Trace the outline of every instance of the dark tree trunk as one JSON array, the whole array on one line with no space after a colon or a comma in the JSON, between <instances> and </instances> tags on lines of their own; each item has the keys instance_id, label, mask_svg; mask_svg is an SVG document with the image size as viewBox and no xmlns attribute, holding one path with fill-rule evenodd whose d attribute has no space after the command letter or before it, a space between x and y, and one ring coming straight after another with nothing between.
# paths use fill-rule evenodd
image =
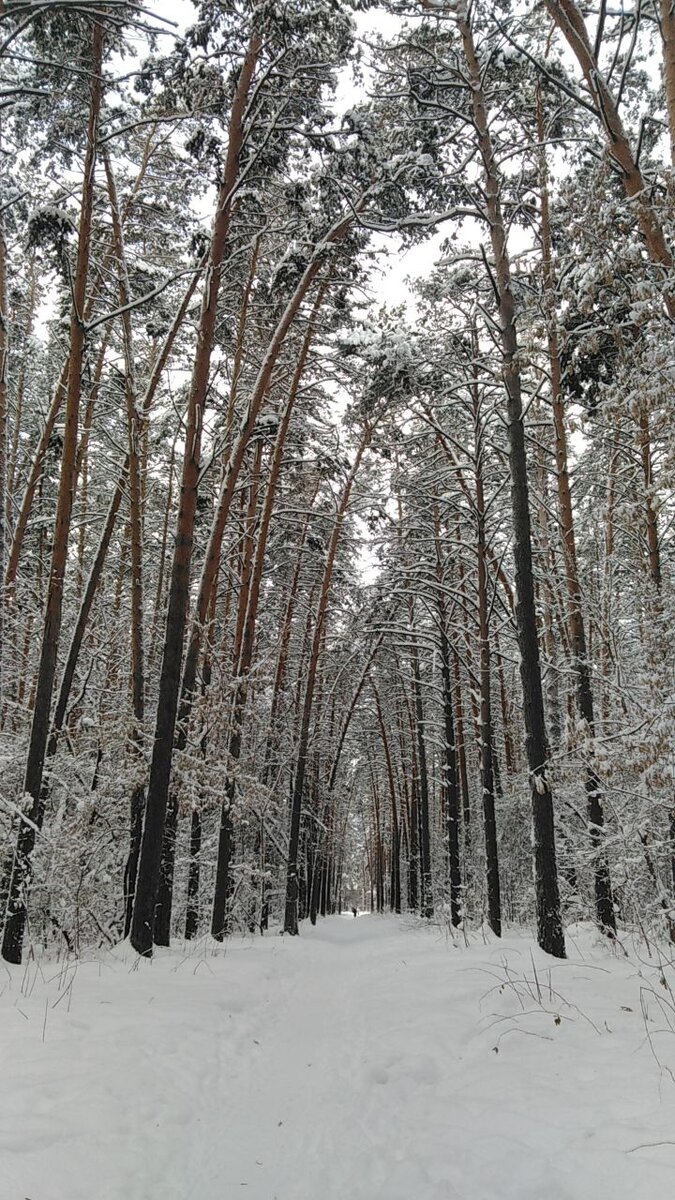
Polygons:
<instances>
[{"instance_id":1,"label":"dark tree trunk","mask_svg":"<svg viewBox=\"0 0 675 1200\"><path fill-rule=\"evenodd\" d=\"M113 234L113 250L117 265L119 300L122 316L124 359L124 384L127 418L128 451L125 462L129 507L131 576L131 667L133 724L130 739L136 770L142 771L142 758L145 691L143 629L143 517L141 436L144 412L137 393L130 304L131 296L128 278L121 219L114 176L108 154L103 152L110 204ZM145 796L143 784L138 784L133 789L130 801L130 849L125 877L125 937L130 931L139 858Z\"/></svg>"},{"instance_id":2,"label":"dark tree trunk","mask_svg":"<svg viewBox=\"0 0 675 1200\"><path fill-rule=\"evenodd\" d=\"M247 99L261 44L258 34L253 34L238 78L230 123L228 151L213 229L205 289L202 301L198 338L185 425L185 448L176 541L172 569L148 793L130 941L139 954L150 956L152 952L153 932L179 695L181 666L189 590L197 496L201 467L202 418L209 384L210 364L216 321L220 279L231 214L231 198L238 171Z\"/></svg>"},{"instance_id":3,"label":"dark tree trunk","mask_svg":"<svg viewBox=\"0 0 675 1200\"><path fill-rule=\"evenodd\" d=\"M444 806L446 829L451 911L451 922L456 927L462 922L463 910L460 852L460 805L453 711L453 688L450 657L451 653L447 632L445 606L442 599L439 603L440 635L444 746L443 771Z\"/></svg>"},{"instance_id":4,"label":"dark tree trunk","mask_svg":"<svg viewBox=\"0 0 675 1200\"><path fill-rule=\"evenodd\" d=\"M448 622L446 601L444 592L445 572L441 547L441 534L438 510L435 505L434 516L434 530L437 583L436 603L438 613L442 692L443 730L444 740L442 762L442 806L445 822L447 849L447 865L450 889L451 922L455 927L460 924L462 917L462 889L460 855L460 800L453 706L453 685L451 669L451 649L448 634Z\"/></svg>"},{"instance_id":5,"label":"dark tree trunk","mask_svg":"<svg viewBox=\"0 0 675 1200\"><path fill-rule=\"evenodd\" d=\"M124 938L128 937L130 932L141 842L145 801L145 788L139 784L133 791L130 804L130 837L129 850L125 867L124 878L124 904L125 908L124 927Z\"/></svg>"},{"instance_id":6,"label":"dark tree trunk","mask_svg":"<svg viewBox=\"0 0 675 1200\"><path fill-rule=\"evenodd\" d=\"M416 755L414 755L413 775L411 779L409 821L408 825L409 833L408 894L408 906L410 910L416 912L419 907L419 842L418 833L419 825L417 792L418 788Z\"/></svg>"},{"instance_id":7,"label":"dark tree trunk","mask_svg":"<svg viewBox=\"0 0 675 1200\"><path fill-rule=\"evenodd\" d=\"M495 804L495 773L491 691L491 664L489 634L489 608L485 516L485 502L483 480L483 430L476 373L477 338L474 330L472 339L474 356L472 390L474 424L476 509L477 566L480 661L480 720L481 776L485 840L488 907L488 918L491 930L501 937L501 902Z\"/></svg>"},{"instance_id":8,"label":"dark tree trunk","mask_svg":"<svg viewBox=\"0 0 675 1200\"><path fill-rule=\"evenodd\" d=\"M260 930L261 936L268 929L269 923L269 900L267 874L268 866L267 839L265 835L265 828L263 819L261 817L260 844Z\"/></svg>"},{"instance_id":9,"label":"dark tree trunk","mask_svg":"<svg viewBox=\"0 0 675 1200\"><path fill-rule=\"evenodd\" d=\"M227 798L222 807L219 831L218 848L211 931L215 940L222 941L229 931L229 910L233 893L233 883L231 869L233 850L233 826L231 814L231 806L234 795L234 781L229 779Z\"/></svg>"},{"instance_id":10,"label":"dark tree trunk","mask_svg":"<svg viewBox=\"0 0 675 1200\"><path fill-rule=\"evenodd\" d=\"M70 324L70 348L62 456L52 556L37 683L23 791L31 798L26 820L20 822L10 882L2 949L4 960L20 964L27 916L26 895L37 830L41 829L44 817L43 773L50 728L50 712L61 627L68 545L76 480L77 439L85 345L85 330L81 315L84 311L90 257L98 126L102 95L103 26L97 21L93 22L89 112L76 266L72 287L72 306Z\"/></svg>"},{"instance_id":11,"label":"dark tree trunk","mask_svg":"<svg viewBox=\"0 0 675 1200\"><path fill-rule=\"evenodd\" d=\"M452 646L453 670L453 695L455 719L457 756L461 803L465 858L465 875L467 885L470 877L472 836L471 825L471 803L466 756L466 746L460 658L457 646Z\"/></svg>"},{"instance_id":12,"label":"dark tree trunk","mask_svg":"<svg viewBox=\"0 0 675 1200\"><path fill-rule=\"evenodd\" d=\"M199 808L194 808L191 817L190 844L185 934L186 940L192 940L197 936L199 924L200 859L202 835L202 823L201 814Z\"/></svg>"},{"instance_id":13,"label":"dark tree trunk","mask_svg":"<svg viewBox=\"0 0 675 1200\"><path fill-rule=\"evenodd\" d=\"M153 940L155 945L168 947L170 943L174 872L175 851L178 827L179 806L175 796L170 796L167 804L155 908L153 928Z\"/></svg>"},{"instance_id":14,"label":"dark tree trunk","mask_svg":"<svg viewBox=\"0 0 675 1200\"><path fill-rule=\"evenodd\" d=\"M7 451L8 429L8 351L9 317L7 302L6 261L6 244L4 224L4 214L0 212L0 721L2 721L4 694L4 678L3 674L6 595L4 577L5 571L6 527L8 507L8 466ZM0 139L0 154L3 153Z\"/></svg>"},{"instance_id":15,"label":"dark tree trunk","mask_svg":"<svg viewBox=\"0 0 675 1200\"><path fill-rule=\"evenodd\" d=\"M418 649L413 643L412 655L412 674L415 728L417 743L419 787L419 827L421 902L421 915L427 918L432 918L434 911L432 890L431 867L429 796L426 744L424 728L424 717Z\"/></svg>"},{"instance_id":16,"label":"dark tree trunk","mask_svg":"<svg viewBox=\"0 0 675 1200\"><path fill-rule=\"evenodd\" d=\"M559 512L564 551L568 596L568 626L577 684L577 703L579 714L591 738L595 735L594 705L578 568L572 499L568 468L567 443L564 415L562 370L557 327L551 317L548 330L548 344L553 404L556 466ZM589 824L594 855L594 883L596 915L600 927L612 936L617 931L610 875L604 844L604 812L601 783L590 764L586 770L585 783ZM537 111L541 197L541 217L544 285L551 302L546 311L553 313L555 284L548 187L548 173L545 148L546 138L542 93L540 86L537 91ZM661 575L657 545L656 558L652 558L650 542L650 561ZM649 520L649 515L653 510L648 499L648 528L653 528L656 538L656 523ZM651 481L650 477L646 482L649 497ZM649 440L647 427L647 449Z\"/></svg>"},{"instance_id":17,"label":"dark tree trunk","mask_svg":"<svg viewBox=\"0 0 675 1200\"><path fill-rule=\"evenodd\" d=\"M565 944L561 917L557 873L552 795L546 771L548 758L534 590L527 462L516 327L516 316L505 227L501 209L499 170L493 149L483 90L481 68L477 58L471 28L465 15L459 15L458 20L470 82L473 118L485 175L485 202L491 237L498 305L503 377L506 396L514 539L513 546L517 595L516 616L521 663L520 663L533 821L538 941L543 950L557 957L565 957Z\"/></svg>"},{"instance_id":18,"label":"dark tree trunk","mask_svg":"<svg viewBox=\"0 0 675 1200\"><path fill-rule=\"evenodd\" d=\"M308 860L309 917L311 924L315 927L320 906L323 880L323 859L320 852L312 848L310 838Z\"/></svg>"},{"instance_id":19,"label":"dark tree trunk","mask_svg":"<svg viewBox=\"0 0 675 1200\"><path fill-rule=\"evenodd\" d=\"M384 878L382 837L380 815L380 805L377 782L371 762L371 791L373 803L374 831L373 865L375 878L375 894L376 909L379 914L384 911Z\"/></svg>"},{"instance_id":20,"label":"dark tree trunk","mask_svg":"<svg viewBox=\"0 0 675 1200\"><path fill-rule=\"evenodd\" d=\"M227 824L232 825L232 813L236 796L236 784L235 771L242 751L244 714L247 692L247 678L252 656L253 628L247 640L246 633L250 626L255 624L256 611L250 605L251 584L254 567L255 538L262 452L262 443L258 442L255 451L244 526L239 593L233 653L233 672L237 681L230 719L230 735L228 745L228 775L225 786L227 817ZM212 932L219 941L228 931L228 908L231 890L231 876L229 864L222 871L217 860ZM230 856L232 852L232 828L227 836L219 837L219 849ZM227 895L220 895L220 885L230 890Z\"/></svg>"},{"instance_id":21,"label":"dark tree trunk","mask_svg":"<svg viewBox=\"0 0 675 1200\"><path fill-rule=\"evenodd\" d=\"M391 754L379 693L373 683L373 689L376 705L376 712L385 758L390 798L392 819L391 856L391 892L390 901L392 910L396 913L401 913L400 851L400 836L395 779Z\"/></svg>"},{"instance_id":22,"label":"dark tree trunk","mask_svg":"<svg viewBox=\"0 0 675 1200\"><path fill-rule=\"evenodd\" d=\"M323 864L321 886L320 913L323 918L333 911L333 906L331 894L331 884L333 863L332 858L324 858Z\"/></svg>"}]
</instances>

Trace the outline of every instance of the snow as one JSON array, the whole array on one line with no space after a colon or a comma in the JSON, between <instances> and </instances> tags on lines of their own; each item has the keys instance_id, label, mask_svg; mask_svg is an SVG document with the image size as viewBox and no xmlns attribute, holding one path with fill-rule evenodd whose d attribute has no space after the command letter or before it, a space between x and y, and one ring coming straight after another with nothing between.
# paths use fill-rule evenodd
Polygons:
<instances>
[{"instance_id":1,"label":"snow","mask_svg":"<svg viewBox=\"0 0 675 1200\"><path fill-rule=\"evenodd\" d=\"M303 927L301 938L233 939L224 949L209 943L158 953L152 963L139 962L127 945L89 961L32 963L0 974L0 1200L336 1200L646 1200L671 1194L675 1163L675 1034L668 1024L672 971L639 947L616 953L588 929L573 931L564 963L545 957L523 933L496 940L454 944L442 930L391 917L349 916Z\"/></svg>"}]
</instances>

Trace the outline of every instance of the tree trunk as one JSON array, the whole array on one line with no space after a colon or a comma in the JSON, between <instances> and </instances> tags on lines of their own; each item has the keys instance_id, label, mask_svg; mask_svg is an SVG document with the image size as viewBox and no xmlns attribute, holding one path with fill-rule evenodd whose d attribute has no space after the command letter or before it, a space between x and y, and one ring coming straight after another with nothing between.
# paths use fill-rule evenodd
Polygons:
<instances>
[{"instance_id":1,"label":"tree trunk","mask_svg":"<svg viewBox=\"0 0 675 1200\"><path fill-rule=\"evenodd\" d=\"M516 608L527 754L529 768L534 837L535 883L537 906L537 936L541 948L557 957L566 956L558 887L552 795L546 772L548 749L545 725L534 590L527 465L514 301L505 228L501 208L499 171L493 150L482 84L482 73L477 58L471 29L465 16L459 15L458 20L471 87L473 118L485 175L485 201L491 236L497 294L503 377L506 394L514 537L513 550L515 565L517 603Z\"/></svg>"},{"instance_id":2,"label":"tree trunk","mask_svg":"<svg viewBox=\"0 0 675 1200\"><path fill-rule=\"evenodd\" d=\"M651 448L651 436L648 412L643 408L640 413L639 420L638 438L644 483L645 510L648 564L649 575L656 592L660 592L662 577L660 548L657 516L653 496L653 472Z\"/></svg>"},{"instance_id":3,"label":"tree trunk","mask_svg":"<svg viewBox=\"0 0 675 1200\"><path fill-rule=\"evenodd\" d=\"M401 911L400 852L400 835L397 804L396 786L390 748L379 694L375 684L371 684L375 699L377 720L382 742L385 760L390 797L392 820L391 859L391 909L399 915Z\"/></svg>"},{"instance_id":4,"label":"tree trunk","mask_svg":"<svg viewBox=\"0 0 675 1200\"><path fill-rule=\"evenodd\" d=\"M414 713L414 722L417 745L419 792L419 828L421 903L421 915L428 919L434 915L431 869L429 794L429 789L424 716L418 648L413 638L411 653L412 681Z\"/></svg>"},{"instance_id":5,"label":"tree trunk","mask_svg":"<svg viewBox=\"0 0 675 1200\"><path fill-rule=\"evenodd\" d=\"M537 111L541 197L541 222L544 284L548 318L548 345L553 408L558 506L563 545L568 598L568 627L577 685L577 707L590 739L595 736L594 704L577 560L573 508L569 477L559 341L554 319L554 296L555 282L548 188L548 170L545 151L546 135L542 94L539 86L537 92ZM596 918L601 929L611 934L617 931L609 869L604 844L604 810L601 784L592 765L587 764L585 784L590 833L594 854L594 883ZM655 555L658 563L658 544Z\"/></svg>"},{"instance_id":6,"label":"tree trunk","mask_svg":"<svg viewBox=\"0 0 675 1200\"><path fill-rule=\"evenodd\" d=\"M190 940L197 936L199 925L200 858L202 835L202 825L201 814L199 808L194 808L191 815L190 848L185 933L186 940Z\"/></svg>"},{"instance_id":7,"label":"tree trunk","mask_svg":"<svg viewBox=\"0 0 675 1200\"><path fill-rule=\"evenodd\" d=\"M476 538L477 546L477 579L480 653L480 722L481 778L486 858L486 870L489 926L497 937L501 937L501 902L495 804L495 781L494 738L492 718L490 641L489 636L489 610L483 470L484 435L477 381L475 374L476 337L474 332L474 358L472 392L474 425Z\"/></svg>"},{"instance_id":8,"label":"tree trunk","mask_svg":"<svg viewBox=\"0 0 675 1200\"><path fill-rule=\"evenodd\" d=\"M25 350L17 375L15 407L11 441L11 447L8 451L6 507L6 519L8 526L13 524L13 498L15 493L20 457L19 450L25 391L26 371L28 354ZM24 346L28 347L34 324L37 296L37 271L34 253L30 262L28 311L24 334ZM3 564L1 577L4 581L4 565ZM7 334L7 315L5 325L5 337ZM3 251L6 255L6 243Z\"/></svg>"},{"instance_id":9,"label":"tree trunk","mask_svg":"<svg viewBox=\"0 0 675 1200\"><path fill-rule=\"evenodd\" d=\"M464 838L465 862L465 873L467 880L470 872L471 840L471 803L466 756L466 748L462 690L461 667L459 654L457 649L455 645L452 649L453 669L453 697L455 717L457 754L462 814L462 823Z\"/></svg>"},{"instance_id":10,"label":"tree trunk","mask_svg":"<svg viewBox=\"0 0 675 1200\"><path fill-rule=\"evenodd\" d=\"M318 493L318 483L314 488L298 542L295 563L279 635L279 649L272 693L268 734L265 747L263 777L268 785L276 773L275 748L279 709L285 685L291 641L291 634L296 605L305 545L309 528L312 507Z\"/></svg>"},{"instance_id":11,"label":"tree trunk","mask_svg":"<svg viewBox=\"0 0 675 1200\"><path fill-rule=\"evenodd\" d=\"M16 578L21 550L35 495L40 483L45 459L52 434L66 394L70 360L68 356L63 366L33 457L18 516L15 522L5 578L8 590L12 588ZM95 281L82 312L82 321L85 326L91 317L101 284L106 278L113 252L112 244L108 244L95 275ZM126 201L122 217L123 225L142 186L151 157L152 131L146 142L140 167L131 192ZM19 432L18 413L14 431L12 463L13 480L16 472ZM78 449L77 471L81 470L81 455Z\"/></svg>"},{"instance_id":12,"label":"tree trunk","mask_svg":"<svg viewBox=\"0 0 675 1200\"><path fill-rule=\"evenodd\" d=\"M252 655L252 633L245 657L243 651L248 614L250 610L250 594L254 567L255 541L262 455L262 442L258 441L254 453L247 511L245 517L238 605L233 652L233 673L235 689L229 721L230 730L226 763L225 798L222 811L213 905L212 936L221 941L228 931L228 906L231 896L231 877L229 860L221 863L221 854L230 856L232 843L232 812L236 796L236 767L239 761L243 740L243 727L246 686L245 678L250 667L249 647Z\"/></svg>"},{"instance_id":13,"label":"tree trunk","mask_svg":"<svg viewBox=\"0 0 675 1200\"><path fill-rule=\"evenodd\" d=\"M208 389L210 363L217 316L217 305L224 254L230 222L233 195L239 167L239 157L244 139L244 123L248 96L261 44L258 35L253 33L239 74L230 122L228 152L214 222L185 426L185 446L176 539L172 568L163 656L160 676L157 712L143 834L130 941L140 955L151 956L153 931L180 685L180 674L189 590L197 496L201 465L201 441L203 414Z\"/></svg>"},{"instance_id":14,"label":"tree trunk","mask_svg":"<svg viewBox=\"0 0 675 1200\"><path fill-rule=\"evenodd\" d=\"M206 615L219 564L222 542L238 477L263 403L271 383L273 372L289 331L323 264L323 258L316 250L307 265L275 329L256 379L239 433L233 444L218 501L201 577L185 662L181 694L181 721L190 706ZM322 247L342 241L354 219L350 217L336 224L322 241Z\"/></svg>"},{"instance_id":15,"label":"tree trunk","mask_svg":"<svg viewBox=\"0 0 675 1200\"><path fill-rule=\"evenodd\" d=\"M408 861L408 906L411 911L418 912L420 899L419 892L419 827L417 757L416 751L413 746L412 759L413 772L410 783L410 801L408 815L409 852Z\"/></svg>"},{"instance_id":16,"label":"tree trunk","mask_svg":"<svg viewBox=\"0 0 675 1200\"><path fill-rule=\"evenodd\" d=\"M173 440L168 467L166 473L168 481L166 501L164 509L163 525L160 549L160 555L153 611L153 635L152 642L153 646L158 644L160 640L158 636L160 629L162 611L164 603L164 587L168 541L168 534L173 498L175 464L176 454L176 445L180 431L180 426ZM150 662L154 661L154 655L151 647L150 654Z\"/></svg>"},{"instance_id":17,"label":"tree trunk","mask_svg":"<svg viewBox=\"0 0 675 1200\"><path fill-rule=\"evenodd\" d=\"M4 216L0 211L0 715L2 714L4 697L4 680L3 665L4 661L5 611L5 574L6 524L8 508L7 448L8 444L8 362L9 316L7 304L6 265L6 243L4 227ZM3 153L0 136L0 154Z\"/></svg>"},{"instance_id":18,"label":"tree trunk","mask_svg":"<svg viewBox=\"0 0 675 1200\"><path fill-rule=\"evenodd\" d=\"M49 734L50 711L62 617L65 576L76 475L77 436L85 342L83 319L90 256L98 127L102 93L103 26L95 20L92 35L92 64L90 80L90 101L76 264L72 294L73 300L70 324L70 348L64 434L53 548L36 691L23 792L32 798L27 814L31 824L21 821L12 872L2 950L5 960L14 963L20 963L27 914L26 896L32 855L38 830L42 827L44 808L41 800L43 769Z\"/></svg>"},{"instance_id":19,"label":"tree trunk","mask_svg":"<svg viewBox=\"0 0 675 1200\"><path fill-rule=\"evenodd\" d=\"M673 263L659 218L651 200L652 190L641 174L619 114L616 101L600 69L595 52L591 44L583 16L575 0L544 0L551 18L564 35L580 66L606 136L611 158L619 170L627 198L633 201L639 228L645 240L650 258L653 262L662 266L670 273ZM668 291L664 299L670 317L675 320L675 293ZM669 54L672 54L672 19ZM671 93L668 97L669 117ZM666 6L670 0L661 0Z\"/></svg>"},{"instance_id":20,"label":"tree trunk","mask_svg":"<svg viewBox=\"0 0 675 1200\"><path fill-rule=\"evenodd\" d=\"M142 409L138 402L130 305L131 297L126 264L124 241L115 181L109 157L106 151L104 159L113 231L113 250L117 265L119 297L122 325L125 373L124 378L127 424L128 448L125 464L129 501L131 580L131 670L133 723L130 737L133 761L137 772L143 771L142 758L145 693L143 632L143 537L141 459ZM130 849L125 872L125 938L130 931L140 850L140 843L145 802L144 780L140 779L134 784L130 800Z\"/></svg>"}]
</instances>

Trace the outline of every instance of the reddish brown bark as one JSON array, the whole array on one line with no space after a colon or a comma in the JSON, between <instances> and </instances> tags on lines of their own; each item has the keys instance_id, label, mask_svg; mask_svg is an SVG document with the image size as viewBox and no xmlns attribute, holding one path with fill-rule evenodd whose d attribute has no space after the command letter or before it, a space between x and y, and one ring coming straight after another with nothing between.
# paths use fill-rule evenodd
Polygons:
<instances>
[{"instance_id":1,"label":"reddish brown bark","mask_svg":"<svg viewBox=\"0 0 675 1200\"><path fill-rule=\"evenodd\" d=\"M41 797L43 769L49 733L50 711L60 633L69 536L76 478L77 438L85 342L84 311L90 257L98 126L102 94L103 26L96 20L93 25L91 56L90 99L76 264L72 294L73 299L70 324L70 349L62 457L51 564L35 700L23 791L32 798L27 814L31 824L21 823L9 890L8 911L4 932L2 952L7 961L20 963L27 912L25 893L37 829L41 829L44 813Z\"/></svg>"},{"instance_id":2,"label":"reddish brown bark","mask_svg":"<svg viewBox=\"0 0 675 1200\"><path fill-rule=\"evenodd\" d=\"M305 370L318 315L325 291L321 287L315 301L277 433L268 475L268 480L253 559L254 534L262 445L262 439L258 442L254 469L255 491L252 485L240 596L233 659L233 668L236 685L231 719L228 752L229 776L226 781L226 801L222 808L212 926L212 935L220 939L227 930L227 905L229 886L229 854L232 842L231 831L231 813L236 788L234 771L241 752L243 728L248 690L248 678L252 663L258 607L270 527L274 510L285 446L298 393Z\"/></svg>"},{"instance_id":3,"label":"reddish brown bark","mask_svg":"<svg viewBox=\"0 0 675 1200\"><path fill-rule=\"evenodd\" d=\"M671 165L675 167L675 8L672 0L659 0L659 14L662 43L662 53L664 88L668 118L671 159Z\"/></svg>"},{"instance_id":4,"label":"reddish brown bark","mask_svg":"<svg viewBox=\"0 0 675 1200\"><path fill-rule=\"evenodd\" d=\"M217 577L223 538L239 474L277 363L288 333L295 321L302 305L322 267L323 259L317 248L312 255L275 329L253 387L242 424L232 447L218 501L202 572L184 667L181 700L181 720L185 719L185 713L189 712L210 597ZM340 242L351 227L354 217L348 217L336 224L321 242L323 246Z\"/></svg>"},{"instance_id":5,"label":"reddish brown bark","mask_svg":"<svg viewBox=\"0 0 675 1200\"><path fill-rule=\"evenodd\" d=\"M574 0L545 0L546 7L553 21L563 34L578 61L605 133L611 157L620 172L627 198L633 201L639 227L644 237L652 261L670 270L673 260L665 239L663 228L650 200L651 189L647 185L636 161L614 97L602 73L580 9ZM675 294L668 292L664 299L670 316L675 320ZM662 0L666 5L670 0Z\"/></svg>"},{"instance_id":6,"label":"reddish brown bark","mask_svg":"<svg viewBox=\"0 0 675 1200\"><path fill-rule=\"evenodd\" d=\"M246 107L261 44L258 34L253 32L238 78L230 121L228 149L213 227L185 425L185 446L176 539L172 567L164 649L159 685L157 715L130 941L139 954L149 956L152 952L154 913L159 875L178 703L183 642L186 621L198 486L201 468L201 442L203 414L207 393L222 268L232 209L232 199L239 168L239 157L243 142Z\"/></svg>"},{"instance_id":7,"label":"reddish brown bark","mask_svg":"<svg viewBox=\"0 0 675 1200\"><path fill-rule=\"evenodd\" d=\"M66 396L70 359L66 358L33 456L17 519L14 527L5 580L9 595L15 582L25 533L31 513L34 500L42 475L45 459L57 419ZM85 327L92 316L100 285L113 258L112 244L108 244L96 275L97 282L92 287L81 314L82 323ZM131 209L145 177L151 156L153 131L151 130L145 145L142 161L134 185L125 205L122 217L123 224ZM15 424L13 452L13 471L16 471L19 426L17 420ZM81 456L86 446L86 439L78 453L77 470L80 470ZM108 335L103 336L105 344Z\"/></svg>"}]
</instances>

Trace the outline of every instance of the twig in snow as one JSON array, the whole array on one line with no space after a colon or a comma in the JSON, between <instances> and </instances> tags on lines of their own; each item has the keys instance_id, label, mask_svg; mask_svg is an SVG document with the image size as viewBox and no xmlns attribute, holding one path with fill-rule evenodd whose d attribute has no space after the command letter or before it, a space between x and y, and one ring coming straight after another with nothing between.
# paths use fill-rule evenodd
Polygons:
<instances>
[{"instance_id":1,"label":"twig in snow","mask_svg":"<svg viewBox=\"0 0 675 1200\"><path fill-rule=\"evenodd\" d=\"M675 1141L664 1140L651 1143L646 1143L640 1144L635 1147L629 1149L627 1152L632 1153L636 1152L642 1149L659 1147L664 1146L675 1146Z\"/></svg>"}]
</instances>

